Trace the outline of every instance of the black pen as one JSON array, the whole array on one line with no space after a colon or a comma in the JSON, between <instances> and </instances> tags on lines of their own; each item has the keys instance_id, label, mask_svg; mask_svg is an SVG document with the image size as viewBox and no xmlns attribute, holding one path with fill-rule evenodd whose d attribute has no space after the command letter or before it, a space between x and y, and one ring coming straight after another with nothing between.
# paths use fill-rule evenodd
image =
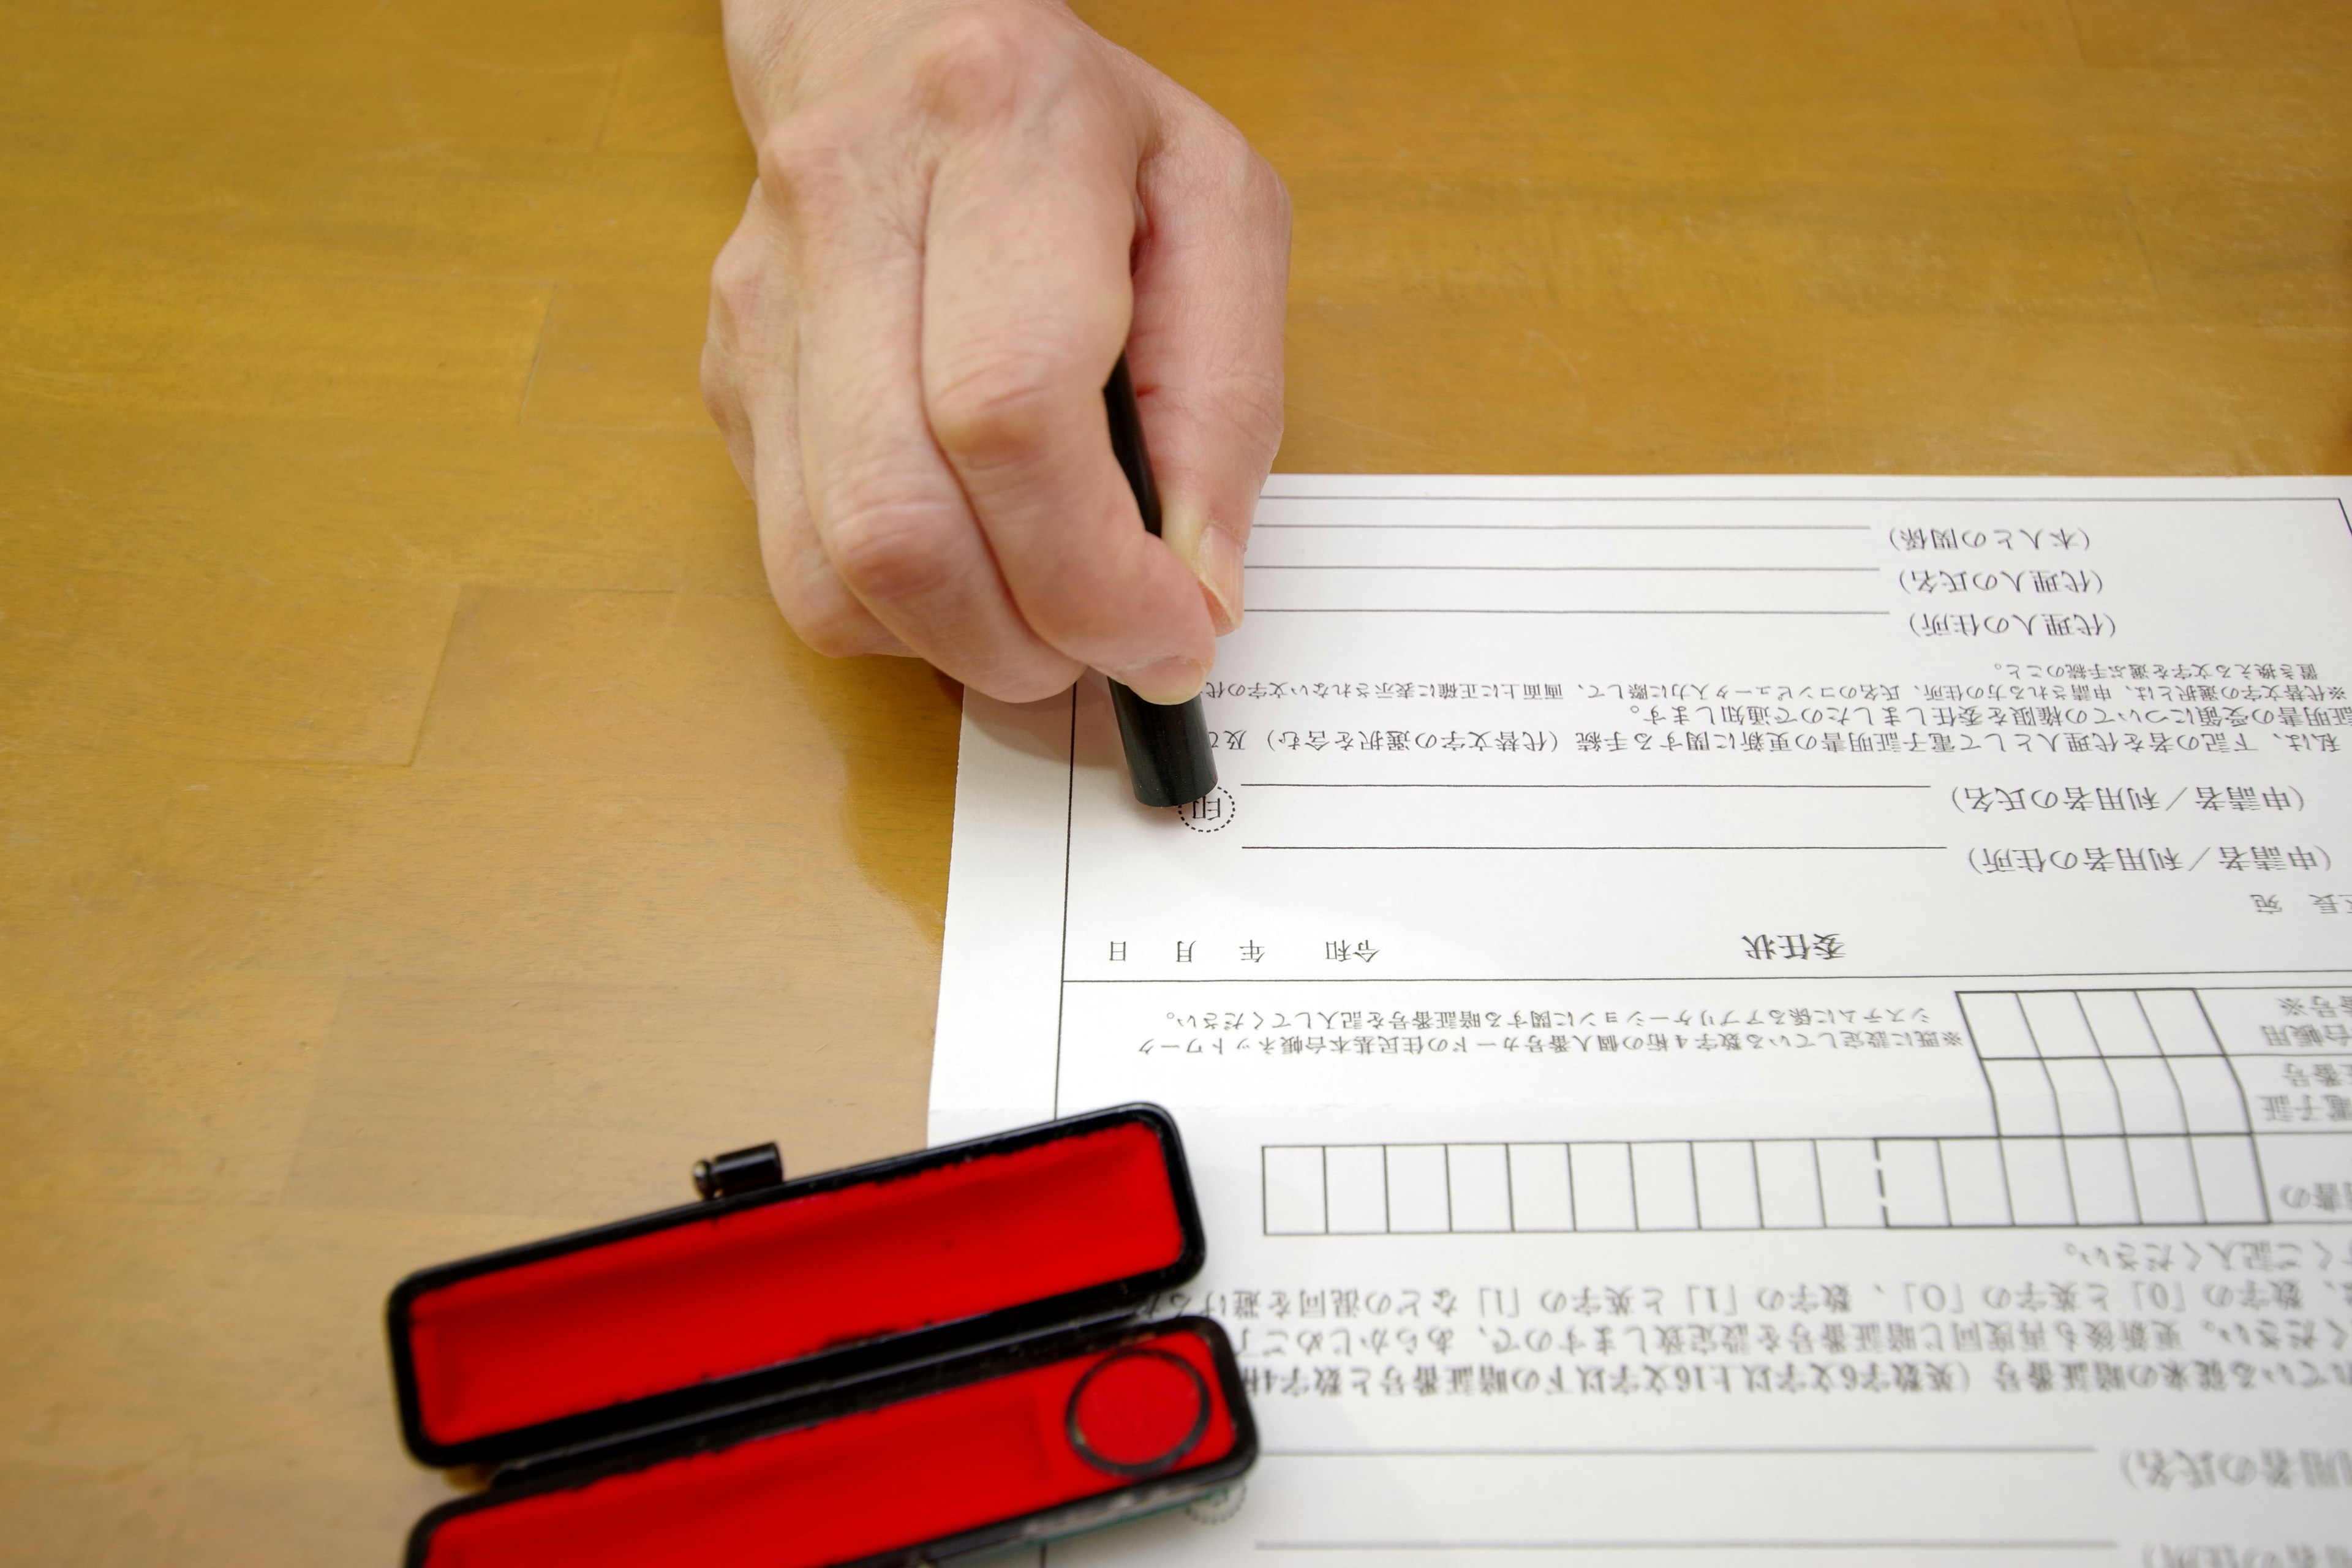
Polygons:
<instances>
[{"instance_id":1,"label":"black pen","mask_svg":"<svg viewBox=\"0 0 2352 1568\"><path fill-rule=\"evenodd\" d=\"M1181 806L1203 798L1217 786L1217 774L1199 695L1175 705L1154 704L1115 679L1108 682L1137 800L1147 806ZM1145 527L1155 537L1161 533L1160 508L1144 440L1139 410L1127 362L1122 354L1104 389L1112 447L1133 491Z\"/></svg>"}]
</instances>

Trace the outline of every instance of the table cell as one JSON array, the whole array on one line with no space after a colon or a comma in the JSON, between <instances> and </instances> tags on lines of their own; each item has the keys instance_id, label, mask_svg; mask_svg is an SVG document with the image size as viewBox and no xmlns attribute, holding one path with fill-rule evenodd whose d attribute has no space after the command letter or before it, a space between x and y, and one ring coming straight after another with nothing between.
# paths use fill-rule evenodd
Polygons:
<instances>
[{"instance_id":1,"label":"table cell","mask_svg":"<svg viewBox=\"0 0 2352 1568\"><path fill-rule=\"evenodd\" d=\"M2057 1103L2045 1067L2038 1060L2011 1060L1985 1061L1983 1068L1993 1094L1998 1131L2005 1136L2054 1136L2060 1130Z\"/></svg>"},{"instance_id":2,"label":"table cell","mask_svg":"<svg viewBox=\"0 0 2352 1568\"><path fill-rule=\"evenodd\" d=\"M2004 1139L2000 1141L2013 1223L2021 1226L2062 1226L2074 1223L2074 1210L2064 1151L2056 1138Z\"/></svg>"},{"instance_id":3,"label":"table cell","mask_svg":"<svg viewBox=\"0 0 2352 1568\"><path fill-rule=\"evenodd\" d=\"M2039 1055L2014 992L1961 994L1958 1000L1979 1057L1984 1060L2030 1058Z\"/></svg>"},{"instance_id":4,"label":"table cell","mask_svg":"<svg viewBox=\"0 0 2352 1568\"><path fill-rule=\"evenodd\" d=\"M2020 1003L2040 1054L2045 1060L2067 1058L2096 1057L2100 1052L2074 993L2069 992L2032 992L2021 994Z\"/></svg>"},{"instance_id":5,"label":"table cell","mask_svg":"<svg viewBox=\"0 0 2352 1568\"><path fill-rule=\"evenodd\" d=\"M2123 1131L2136 1134L2178 1134L2189 1131L2179 1089L2170 1065L2159 1057L2110 1058L2105 1064L2120 1108Z\"/></svg>"},{"instance_id":6,"label":"table cell","mask_svg":"<svg viewBox=\"0 0 2352 1568\"><path fill-rule=\"evenodd\" d=\"M1633 1178L1629 1145L1620 1142L1577 1143L1570 1146L1571 1179L1579 1231L1629 1231L1635 1228Z\"/></svg>"},{"instance_id":7,"label":"table cell","mask_svg":"<svg viewBox=\"0 0 2352 1568\"><path fill-rule=\"evenodd\" d=\"M2063 1142L2077 1223L2084 1225L2127 1225L2138 1223L2140 1216L2125 1142L2120 1137L2067 1137Z\"/></svg>"},{"instance_id":8,"label":"table cell","mask_svg":"<svg viewBox=\"0 0 2352 1568\"><path fill-rule=\"evenodd\" d=\"M2075 994L2101 1055L2109 1058L2155 1057L2162 1053L2135 991L2114 990L2110 991L2083 991Z\"/></svg>"},{"instance_id":9,"label":"table cell","mask_svg":"<svg viewBox=\"0 0 2352 1568\"><path fill-rule=\"evenodd\" d=\"M1821 1140L1816 1142L1824 1216L1830 1227L1876 1228L1885 1224L1873 1140Z\"/></svg>"},{"instance_id":10,"label":"table cell","mask_svg":"<svg viewBox=\"0 0 2352 1568\"><path fill-rule=\"evenodd\" d=\"M1506 1146L1499 1144L1457 1144L1446 1146L1451 1226L1453 1232L1506 1232L1512 1229L1511 1194Z\"/></svg>"},{"instance_id":11,"label":"table cell","mask_svg":"<svg viewBox=\"0 0 2352 1568\"><path fill-rule=\"evenodd\" d=\"M1696 1142L1692 1147L1693 1167L1697 1193L1697 1211L1701 1227L1707 1229L1758 1229L1762 1222L1753 1144L1744 1142Z\"/></svg>"},{"instance_id":12,"label":"table cell","mask_svg":"<svg viewBox=\"0 0 2352 1568\"><path fill-rule=\"evenodd\" d=\"M2061 1131L2066 1134L2093 1136L2120 1134L2125 1129L2115 1087L2105 1064L2095 1058L2084 1059L2080 1058L2044 1062L2057 1102Z\"/></svg>"},{"instance_id":13,"label":"table cell","mask_svg":"<svg viewBox=\"0 0 2352 1568\"><path fill-rule=\"evenodd\" d=\"M1514 1228L1522 1232L1567 1231L1574 1229L1574 1207L1569 1169L1568 1146L1560 1143L1510 1144L1508 1153Z\"/></svg>"},{"instance_id":14,"label":"table cell","mask_svg":"<svg viewBox=\"0 0 2352 1568\"><path fill-rule=\"evenodd\" d=\"M1635 1209L1639 1228L1647 1231L1696 1229L1699 1222L1690 1143L1678 1142L1633 1144L1632 1150Z\"/></svg>"},{"instance_id":15,"label":"table cell","mask_svg":"<svg viewBox=\"0 0 2352 1568\"><path fill-rule=\"evenodd\" d=\"M2144 1224L2198 1223L2205 1217L2199 1192L2195 1165L2187 1137L2133 1137L2126 1141L2139 1215Z\"/></svg>"},{"instance_id":16,"label":"table cell","mask_svg":"<svg viewBox=\"0 0 2352 1568\"><path fill-rule=\"evenodd\" d=\"M1957 1226L2006 1226L2011 1222L2007 1183L2000 1140L1985 1138L1941 1140L1941 1152L1945 1193L1949 1223Z\"/></svg>"},{"instance_id":17,"label":"table cell","mask_svg":"<svg viewBox=\"0 0 2352 1568\"><path fill-rule=\"evenodd\" d=\"M2260 1223L2270 1217L2263 1199L2263 1184L2252 1138L2243 1135L2227 1136L2192 1136L2190 1142L2203 1210L2208 1223Z\"/></svg>"},{"instance_id":18,"label":"table cell","mask_svg":"<svg viewBox=\"0 0 2352 1568\"><path fill-rule=\"evenodd\" d=\"M2137 993L2145 1015L2165 1055L2168 1057L2212 1056L2221 1054L2221 1047L2195 992L2188 990L2144 990Z\"/></svg>"},{"instance_id":19,"label":"table cell","mask_svg":"<svg viewBox=\"0 0 2352 1568\"><path fill-rule=\"evenodd\" d=\"M1917 1227L1942 1226L1949 1223L1939 1149L1935 1140L1890 1139L1879 1142L1877 1155L1887 1223L1891 1226Z\"/></svg>"},{"instance_id":20,"label":"table cell","mask_svg":"<svg viewBox=\"0 0 2352 1568\"><path fill-rule=\"evenodd\" d=\"M1324 1150L1314 1146L1270 1146L1264 1149L1264 1229L1268 1236L1324 1234L1326 1226Z\"/></svg>"},{"instance_id":21,"label":"table cell","mask_svg":"<svg viewBox=\"0 0 2352 1568\"><path fill-rule=\"evenodd\" d=\"M1811 1140L1760 1141L1752 1144L1759 1183L1760 1217L1765 1228L1818 1228L1825 1225L1815 1149Z\"/></svg>"},{"instance_id":22,"label":"table cell","mask_svg":"<svg viewBox=\"0 0 2352 1568\"><path fill-rule=\"evenodd\" d=\"M1326 1211L1329 1234L1380 1234L1389 1229L1386 1161L1381 1145L1331 1146L1325 1151Z\"/></svg>"},{"instance_id":23,"label":"table cell","mask_svg":"<svg viewBox=\"0 0 2352 1568\"><path fill-rule=\"evenodd\" d=\"M1386 1147L1389 1229L1391 1234L1424 1234L1447 1232L1451 1227L1451 1208L1445 1146L1441 1144L1391 1145Z\"/></svg>"},{"instance_id":24,"label":"table cell","mask_svg":"<svg viewBox=\"0 0 2352 1568\"><path fill-rule=\"evenodd\" d=\"M2242 1089L2230 1061L2218 1055L2169 1058L2168 1063L2182 1101L2187 1130L2192 1133L2245 1132L2250 1129Z\"/></svg>"}]
</instances>

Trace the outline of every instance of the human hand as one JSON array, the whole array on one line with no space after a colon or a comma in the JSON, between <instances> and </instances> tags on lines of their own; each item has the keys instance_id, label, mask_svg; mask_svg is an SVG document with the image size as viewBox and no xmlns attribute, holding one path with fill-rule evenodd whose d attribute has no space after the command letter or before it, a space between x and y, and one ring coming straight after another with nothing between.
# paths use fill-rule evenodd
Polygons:
<instances>
[{"instance_id":1,"label":"human hand","mask_svg":"<svg viewBox=\"0 0 2352 1568\"><path fill-rule=\"evenodd\" d=\"M1049 0L726 0L730 69L761 171L743 217L715 264L703 392L757 507L765 570L781 609L802 638L824 654L914 653L992 696L1023 701L1062 690L1086 666L1102 669L1158 703L1191 698L1242 610L1242 550L1282 428L1281 339L1290 212L1282 183L1233 127L1207 106ZM1101 388L1124 347L1136 384L1165 519L1162 539L1147 535L1108 441Z\"/></svg>"}]
</instances>

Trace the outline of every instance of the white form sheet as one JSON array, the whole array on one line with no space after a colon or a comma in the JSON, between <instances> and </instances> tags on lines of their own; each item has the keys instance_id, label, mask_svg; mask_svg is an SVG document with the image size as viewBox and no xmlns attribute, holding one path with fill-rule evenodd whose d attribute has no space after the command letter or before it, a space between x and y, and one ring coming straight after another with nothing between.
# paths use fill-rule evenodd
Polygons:
<instances>
[{"instance_id":1,"label":"white form sheet","mask_svg":"<svg viewBox=\"0 0 2352 1568\"><path fill-rule=\"evenodd\" d=\"M1205 1274L1165 1308L1210 1311L1233 1332L1265 1450L1242 1497L1047 1549L1052 1564L1940 1564L2352 1565L2352 538L2346 480L1624 479L1278 476L1250 546L1248 624L1224 643L1206 701L1223 784L1181 815L1133 805L1100 682L1037 706L966 701L931 1114L935 1141L1136 1099L1171 1107L1184 1131L1211 1238Z\"/></svg>"}]
</instances>

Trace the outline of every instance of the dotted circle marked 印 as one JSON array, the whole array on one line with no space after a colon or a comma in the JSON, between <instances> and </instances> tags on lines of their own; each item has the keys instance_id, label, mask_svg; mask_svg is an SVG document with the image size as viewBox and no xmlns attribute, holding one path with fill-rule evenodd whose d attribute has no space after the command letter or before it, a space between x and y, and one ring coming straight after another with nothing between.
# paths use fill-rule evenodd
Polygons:
<instances>
[{"instance_id":1,"label":"dotted circle marked \u5370","mask_svg":"<svg viewBox=\"0 0 2352 1568\"><path fill-rule=\"evenodd\" d=\"M1233 823L1238 804L1230 791L1221 785L1200 800L1174 808L1180 818L1189 829L1201 833L1220 832Z\"/></svg>"}]
</instances>

